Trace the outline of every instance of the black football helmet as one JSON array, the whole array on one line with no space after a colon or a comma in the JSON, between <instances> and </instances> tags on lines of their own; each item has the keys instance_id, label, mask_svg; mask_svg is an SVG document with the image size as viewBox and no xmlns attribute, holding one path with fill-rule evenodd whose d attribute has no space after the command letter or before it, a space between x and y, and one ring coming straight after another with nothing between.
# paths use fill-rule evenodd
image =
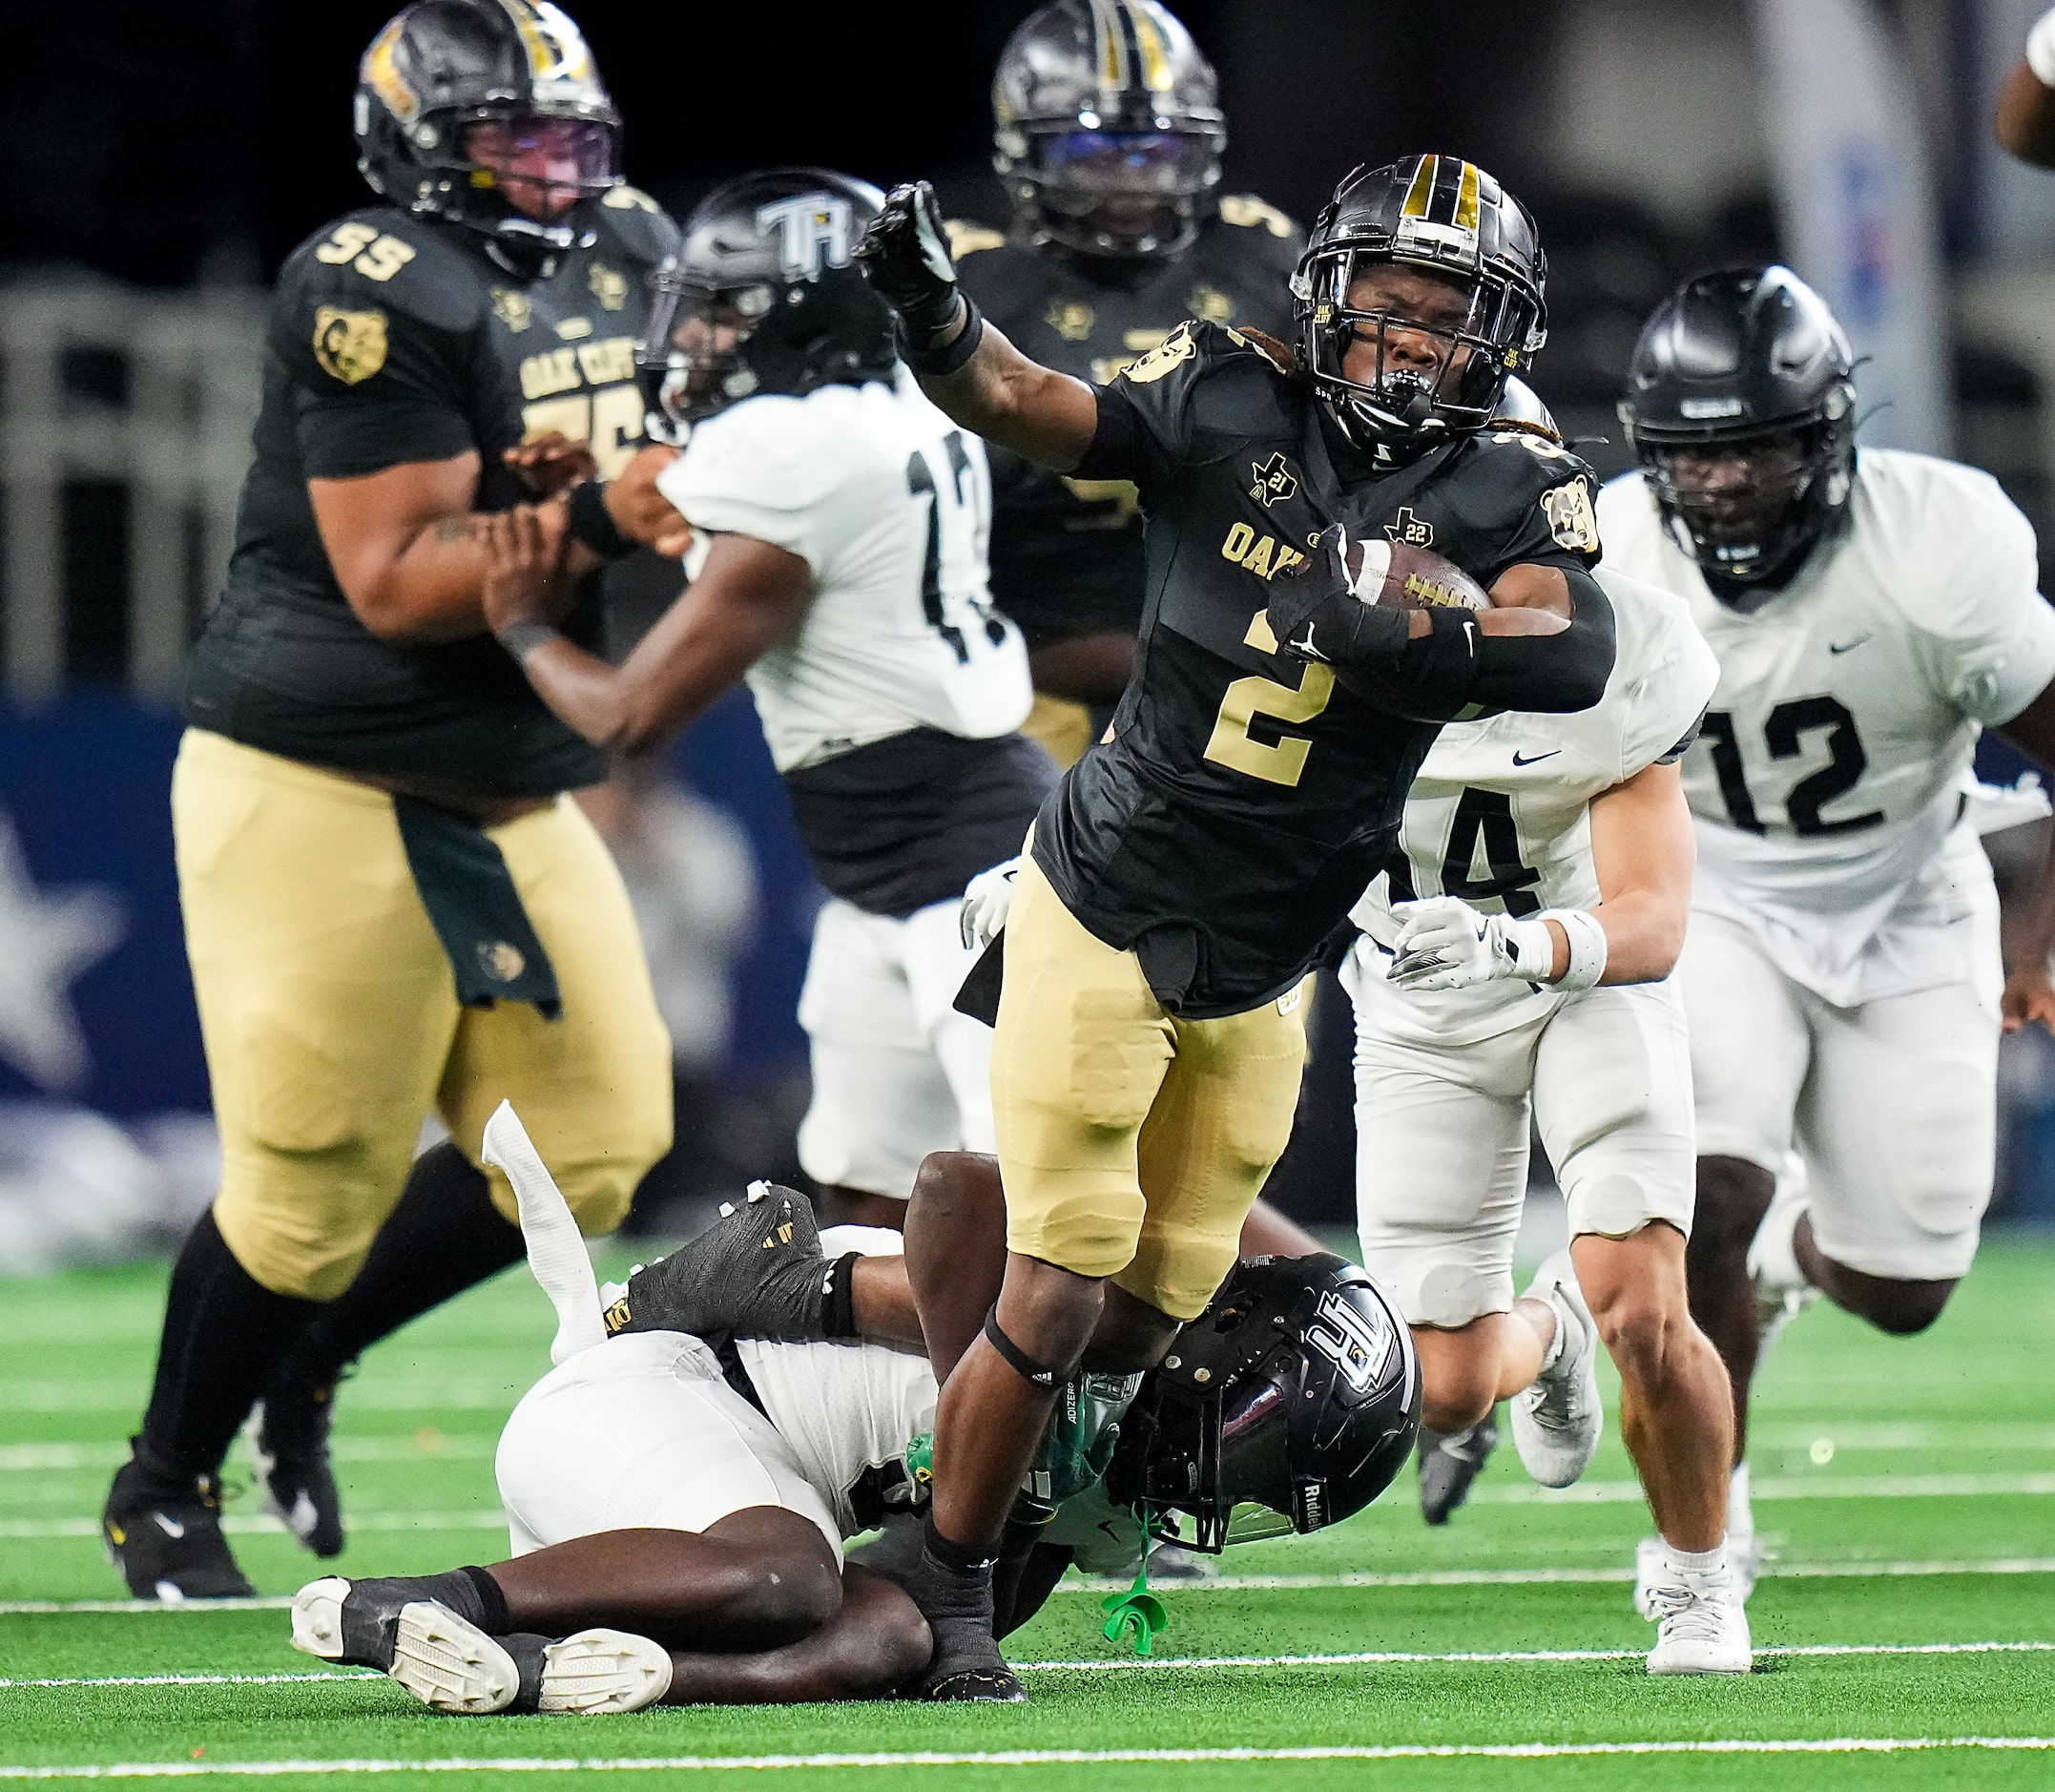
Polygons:
<instances>
[{"instance_id":1,"label":"black football helmet","mask_svg":"<svg viewBox=\"0 0 2055 1792\"><path fill-rule=\"evenodd\" d=\"M1532 216L1486 172L1458 157L1423 154L1377 169L1359 168L1344 179L1316 221L1292 283L1301 359L1329 412L1350 440L1382 463L1409 460L1455 436L1483 429L1499 406L1506 379L1543 346L1546 337L1546 261ZM1439 274L1468 292L1467 313L1458 323L1429 326L1392 311L1353 307L1348 294L1360 275L1393 263ZM1390 338L1395 329L1430 342L1438 352L1432 367L1394 353ZM1344 356L1358 341L1376 344L1376 370L1367 380L1344 374Z\"/></svg>"},{"instance_id":2,"label":"black football helmet","mask_svg":"<svg viewBox=\"0 0 2055 1792\"><path fill-rule=\"evenodd\" d=\"M1179 20L1155 0L1055 0L1018 26L1002 54L993 86L996 168L1033 238L1089 255L1141 258L1174 256L1192 243L1219 177L1226 136L1214 72Z\"/></svg>"},{"instance_id":3,"label":"black football helmet","mask_svg":"<svg viewBox=\"0 0 2055 1792\"><path fill-rule=\"evenodd\" d=\"M1368 1272L1334 1255L1242 1260L1203 1315L1183 1328L1124 1418L1106 1487L1115 1504L1189 1515L1194 1527L1180 1541L1214 1552L1227 1544L1320 1529L1355 1514L1394 1480L1415 1445L1422 1401L1421 1375L1409 1330L1394 1304Z\"/></svg>"},{"instance_id":4,"label":"black football helmet","mask_svg":"<svg viewBox=\"0 0 2055 1792\"><path fill-rule=\"evenodd\" d=\"M1662 515L1679 546L1696 561L1715 595L1738 609L1754 608L1782 587L1845 515L1856 464L1854 362L1848 340L1824 301L1786 267L1774 265L1716 270L1691 279L1654 312L1641 331L1618 412Z\"/></svg>"},{"instance_id":5,"label":"black football helmet","mask_svg":"<svg viewBox=\"0 0 2055 1792\"><path fill-rule=\"evenodd\" d=\"M897 357L892 317L852 260L857 242L883 204L878 189L851 177L823 169L791 168L756 172L726 183L705 198L686 220L681 249L650 277L656 296L637 355L656 407L676 431L757 393L804 394L825 385L891 378Z\"/></svg>"},{"instance_id":6,"label":"black football helmet","mask_svg":"<svg viewBox=\"0 0 2055 1792\"><path fill-rule=\"evenodd\" d=\"M362 59L353 107L360 170L373 189L408 212L437 216L480 231L508 248L547 256L592 240L573 212L548 221L527 216L508 199L500 173L472 155L475 127L496 123L516 135L547 122L557 124L569 166L544 184L590 196L616 186L620 121L580 31L550 0L413 0L380 31Z\"/></svg>"}]
</instances>

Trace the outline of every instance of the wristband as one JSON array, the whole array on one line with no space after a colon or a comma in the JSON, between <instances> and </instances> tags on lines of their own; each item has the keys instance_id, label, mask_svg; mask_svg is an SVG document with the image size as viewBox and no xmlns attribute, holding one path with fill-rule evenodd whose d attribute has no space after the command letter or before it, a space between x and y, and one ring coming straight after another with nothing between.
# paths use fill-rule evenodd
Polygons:
<instances>
[{"instance_id":1,"label":"wristband","mask_svg":"<svg viewBox=\"0 0 2055 1792\"><path fill-rule=\"evenodd\" d=\"M568 533L609 563L633 552L640 544L621 531L605 507L605 486L595 480L586 480L571 489L568 509Z\"/></svg>"},{"instance_id":2,"label":"wristband","mask_svg":"<svg viewBox=\"0 0 2055 1792\"><path fill-rule=\"evenodd\" d=\"M549 641L562 638L560 632L549 624L530 619L523 619L509 623L494 631L495 638L517 663L522 663L532 651Z\"/></svg>"},{"instance_id":3,"label":"wristband","mask_svg":"<svg viewBox=\"0 0 2055 1792\"><path fill-rule=\"evenodd\" d=\"M1568 946L1568 965L1563 976L1552 981L1551 987L1570 993L1591 989L1599 983L1607 967L1609 944L1604 928L1595 916L1583 909L1547 909L1535 919L1544 922L1553 920L1563 927Z\"/></svg>"},{"instance_id":4,"label":"wristband","mask_svg":"<svg viewBox=\"0 0 2055 1792\"><path fill-rule=\"evenodd\" d=\"M834 1261L826 1271L820 1327L821 1337L829 1342L854 1340L861 1337L854 1307L854 1269L863 1254L853 1251Z\"/></svg>"},{"instance_id":5,"label":"wristband","mask_svg":"<svg viewBox=\"0 0 2055 1792\"><path fill-rule=\"evenodd\" d=\"M953 340L942 347L916 347L908 338L903 318L898 326L900 358L917 374L928 377L943 377L957 371L972 358L981 343L985 328L982 311L968 294L960 293L965 308L963 328Z\"/></svg>"},{"instance_id":6,"label":"wristband","mask_svg":"<svg viewBox=\"0 0 2055 1792\"><path fill-rule=\"evenodd\" d=\"M2025 44L2024 57L2036 77L2045 86L2055 90L2055 9L2042 15L2030 31Z\"/></svg>"}]
</instances>

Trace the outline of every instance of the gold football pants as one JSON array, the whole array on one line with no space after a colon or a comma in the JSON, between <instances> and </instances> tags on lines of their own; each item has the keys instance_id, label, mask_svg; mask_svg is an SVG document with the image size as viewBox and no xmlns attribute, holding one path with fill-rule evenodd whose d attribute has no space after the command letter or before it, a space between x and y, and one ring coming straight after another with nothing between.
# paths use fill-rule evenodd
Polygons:
<instances>
[{"instance_id":1,"label":"gold football pants","mask_svg":"<svg viewBox=\"0 0 2055 1792\"><path fill-rule=\"evenodd\" d=\"M602 1234L620 1223L642 1175L671 1142L670 1051L625 890L608 850L570 797L488 832L499 847L562 988L563 1018L546 1022L529 1003L467 1011L457 1004L451 968L413 883L389 796L344 778L193 729L182 741L171 790L180 896L224 1161L214 1217L232 1252L257 1281L278 1293L326 1301L348 1287L405 1184L422 1123L432 1106L475 1164L484 1122L503 1097L512 1100L586 1232ZM518 1212L509 1186L491 1170L490 1198L510 1222Z\"/></svg>"},{"instance_id":2,"label":"gold football pants","mask_svg":"<svg viewBox=\"0 0 2055 1792\"><path fill-rule=\"evenodd\" d=\"M1005 974L991 1066L997 1141L1007 1205L1008 1248L1087 1277L1107 1278L1173 1317L1191 1320L1204 1308L1235 1262L1241 1225L1290 1135L1305 1053L1302 990L1237 1015L1195 1020L1169 1016L1152 992L1134 953L1107 947L1075 920L1029 856L1024 856L1005 932Z\"/></svg>"}]
</instances>

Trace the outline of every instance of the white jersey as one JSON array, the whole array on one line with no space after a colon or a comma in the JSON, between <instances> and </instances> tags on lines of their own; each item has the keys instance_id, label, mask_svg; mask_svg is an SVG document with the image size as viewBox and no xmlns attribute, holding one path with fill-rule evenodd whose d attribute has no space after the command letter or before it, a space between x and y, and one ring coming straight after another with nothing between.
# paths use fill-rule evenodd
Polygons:
<instances>
[{"instance_id":1,"label":"white jersey","mask_svg":"<svg viewBox=\"0 0 2055 1792\"><path fill-rule=\"evenodd\" d=\"M657 489L696 531L685 569L695 577L716 533L739 532L804 558L813 573L815 594L800 625L746 674L774 760L787 773L920 726L980 740L1012 733L1027 717L1033 698L1026 648L1016 627L989 608L986 557L991 510L990 479L982 440L951 424L903 373L897 384L827 385L802 397L765 395L748 399L695 427L683 452L658 476Z\"/></svg>"},{"instance_id":2,"label":"white jersey","mask_svg":"<svg viewBox=\"0 0 2055 1792\"><path fill-rule=\"evenodd\" d=\"M1612 601L1617 632L1616 660L1600 701L1586 711L1558 715L1513 712L1442 728L1408 793L1399 836L1403 864L1375 880L1350 917L1371 939L1389 949L1400 928L1390 905L1414 897L1456 895L1484 912L1532 915L1546 907L1591 908L1602 899L1589 844L1589 800L1678 752L1689 739L1713 690L1719 670L1679 598L1621 573L1609 559L1594 574ZM1505 979L1456 992L1408 992L1407 1013L1417 1012L1420 1036L1443 1043L1480 1037L1516 1024L1560 993Z\"/></svg>"},{"instance_id":3,"label":"white jersey","mask_svg":"<svg viewBox=\"0 0 2055 1792\"><path fill-rule=\"evenodd\" d=\"M806 1479L827 1501L845 1539L879 1523L883 1507L905 1511L916 1503L916 1478L906 1460L912 1445L934 1430L938 1386L925 1357L862 1343L785 1343L738 1339L734 1345L771 1422L795 1453ZM903 1249L900 1233L882 1228L838 1226L821 1233L821 1249L830 1261L851 1251L896 1256Z\"/></svg>"},{"instance_id":4,"label":"white jersey","mask_svg":"<svg viewBox=\"0 0 2055 1792\"><path fill-rule=\"evenodd\" d=\"M1720 681L1699 742L1685 761L1685 784L1700 841L1692 906L1746 926L1786 975L1842 1007L1945 982L1957 973L1955 953L1934 945L1934 926L1966 913L1965 884L1989 877L1963 813L1979 726L2011 719L2055 677L2055 613L2040 595L2033 530L1985 473L1901 450L1860 451L1846 533L1815 555L1787 587L1746 615L1721 604L1667 530L1638 472L1607 485L1598 505L1608 563L1680 594L1720 663Z\"/></svg>"}]
</instances>

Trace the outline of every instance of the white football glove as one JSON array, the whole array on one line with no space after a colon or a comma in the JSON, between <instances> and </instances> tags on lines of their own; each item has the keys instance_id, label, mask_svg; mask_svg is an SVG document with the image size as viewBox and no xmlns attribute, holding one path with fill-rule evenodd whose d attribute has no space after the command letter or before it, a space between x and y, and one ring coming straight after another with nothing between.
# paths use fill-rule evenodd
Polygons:
<instances>
[{"instance_id":1,"label":"white football glove","mask_svg":"<svg viewBox=\"0 0 2055 1792\"><path fill-rule=\"evenodd\" d=\"M1544 920L1483 914L1459 898L1441 896L1394 905L1393 911L1401 924L1387 978L1407 990L1452 991L1501 979L1546 982L1553 967L1554 944Z\"/></svg>"},{"instance_id":2,"label":"white football glove","mask_svg":"<svg viewBox=\"0 0 2055 1792\"><path fill-rule=\"evenodd\" d=\"M966 886L960 911L960 932L964 948L974 953L981 953L1006 924L1013 893L1013 882L1022 864L1018 856L978 874Z\"/></svg>"}]
</instances>

